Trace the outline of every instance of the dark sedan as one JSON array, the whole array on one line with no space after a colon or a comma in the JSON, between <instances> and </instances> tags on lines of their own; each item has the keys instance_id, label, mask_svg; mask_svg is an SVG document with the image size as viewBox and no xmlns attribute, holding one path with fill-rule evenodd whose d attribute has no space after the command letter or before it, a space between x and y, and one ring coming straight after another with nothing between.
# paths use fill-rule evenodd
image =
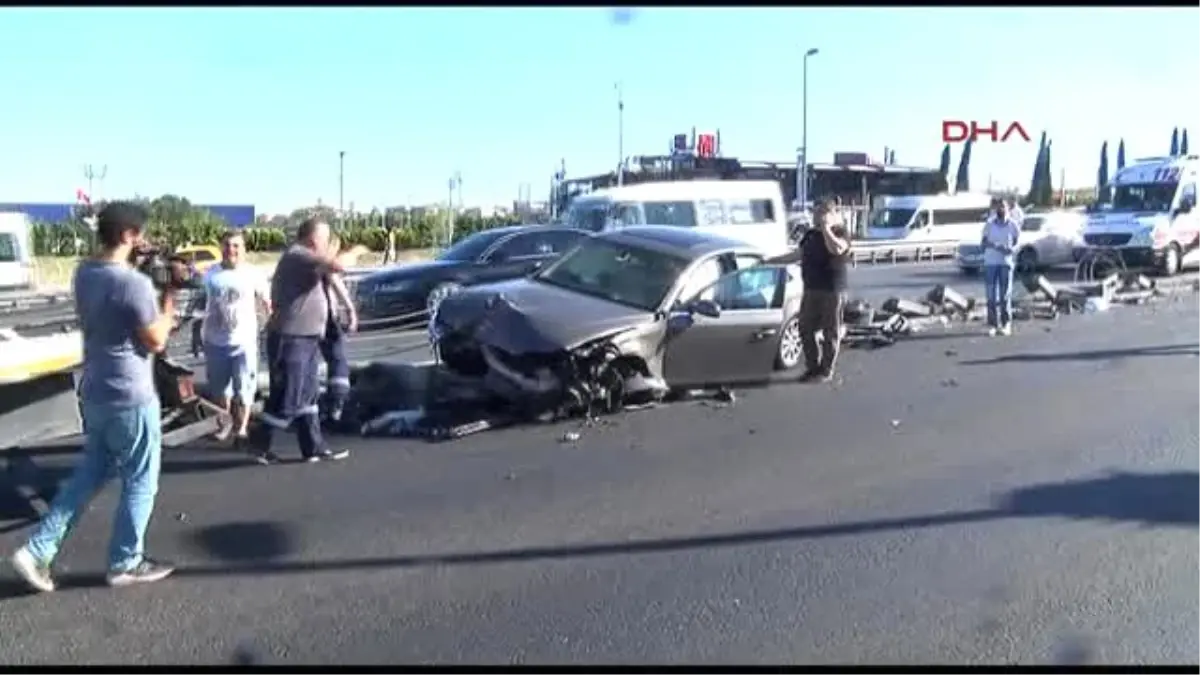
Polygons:
<instances>
[{"instance_id":1,"label":"dark sedan","mask_svg":"<svg viewBox=\"0 0 1200 675\"><path fill-rule=\"evenodd\" d=\"M373 322L422 323L444 298L467 286L516 278L528 275L572 248L581 240L591 235L584 231L540 225L529 225L488 229L468 236L444 251L433 260L390 267L361 277L357 282L355 294L360 320L365 323Z\"/></svg>"}]
</instances>

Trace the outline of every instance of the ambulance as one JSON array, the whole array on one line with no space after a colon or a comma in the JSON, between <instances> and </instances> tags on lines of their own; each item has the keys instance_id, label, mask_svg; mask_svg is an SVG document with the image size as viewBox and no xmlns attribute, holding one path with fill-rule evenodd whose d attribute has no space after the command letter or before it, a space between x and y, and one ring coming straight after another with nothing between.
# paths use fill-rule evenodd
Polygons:
<instances>
[{"instance_id":1,"label":"ambulance","mask_svg":"<svg viewBox=\"0 0 1200 675\"><path fill-rule=\"evenodd\" d=\"M1105 208L1090 214L1082 234L1083 247L1075 252L1075 259L1081 259L1088 249L1106 249L1119 253L1127 267L1153 267L1166 277L1177 274L1186 262L1192 262L1197 256L1188 256L1200 248L1200 214L1196 210L1198 174L1200 170L1200 155L1140 159L1118 171L1108 186L1109 196Z\"/></svg>"}]
</instances>

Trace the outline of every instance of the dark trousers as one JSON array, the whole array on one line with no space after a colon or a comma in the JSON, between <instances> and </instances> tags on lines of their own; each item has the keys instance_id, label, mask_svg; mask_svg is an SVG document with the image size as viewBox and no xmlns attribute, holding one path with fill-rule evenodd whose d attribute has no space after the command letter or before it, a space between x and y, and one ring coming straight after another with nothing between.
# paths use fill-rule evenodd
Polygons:
<instances>
[{"instance_id":1,"label":"dark trousers","mask_svg":"<svg viewBox=\"0 0 1200 675\"><path fill-rule=\"evenodd\" d=\"M350 368L346 353L346 334L340 323L330 320L325 336L320 343L320 351L326 365L326 391L325 398L331 418L337 419L344 407L350 391Z\"/></svg>"},{"instance_id":2,"label":"dark trousers","mask_svg":"<svg viewBox=\"0 0 1200 675\"><path fill-rule=\"evenodd\" d=\"M806 367L809 372L832 372L839 352L842 326L842 307L844 303L844 295L838 291L804 290L799 315L799 330Z\"/></svg>"},{"instance_id":3,"label":"dark trousers","mask_svg":"<svg viewBox=\"0 0 1200 675\"><path fill-rule=\"evenodd\" d=\"M295 431L302 456L309 457L326 449L318 419L320 340L317 336L298 336L282 335L270 330L266 337L266 357L269 374L269 391L267 400L259 417L262 424L257 426L251 440L254 448L260 452L271 450L272 436L275 431L291 429Z\"/></svg>"}]
</instances>

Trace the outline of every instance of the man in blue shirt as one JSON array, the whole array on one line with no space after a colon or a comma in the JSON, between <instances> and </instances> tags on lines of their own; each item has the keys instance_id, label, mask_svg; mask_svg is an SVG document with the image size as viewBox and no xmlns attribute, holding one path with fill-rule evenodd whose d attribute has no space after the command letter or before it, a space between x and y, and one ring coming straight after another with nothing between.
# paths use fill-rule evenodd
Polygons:
<instances>
[{"instance_id":1,"label":"man in blue shirt","mask_svg":"<svg viewBox=\"0 0 1200 675\"><path fill-rule=\"evenodd\" d=\"M981 237L981 246L983 250L983 266L989 335L1011 335L1012 308L1011 293L1015 260L1014 256L1020 233L1020 227L1011 219L1004 201L998 198L992 201L993 214L984 227Z\"/></svg>"},{"instance_id":2,"label":"man in blue shirt","mask_svg":"<svg viewBox=\"0 0 1200 675\"><path fill-rule=\"evenodd\" d=\"M71 526L109 478L118 477L122 485L109 550L107 582L114 587L162 580L173 572L172 566L154 561L144 555L144 540L158 489L162 447L160 406L153 376L153 354L164 351L173 325L174 297L168 290L159 302L149 278L130 267L131 253L140 244L147 216L144 209L132 203L116 202L105 205L96 218L100 253L76 267L72 285L83 341L83 360L80 393L85 440L80 461L27 542L10 558L15 571L32 587L44 593L55 589L51 566Z\"/></svg>"}]
</instances>

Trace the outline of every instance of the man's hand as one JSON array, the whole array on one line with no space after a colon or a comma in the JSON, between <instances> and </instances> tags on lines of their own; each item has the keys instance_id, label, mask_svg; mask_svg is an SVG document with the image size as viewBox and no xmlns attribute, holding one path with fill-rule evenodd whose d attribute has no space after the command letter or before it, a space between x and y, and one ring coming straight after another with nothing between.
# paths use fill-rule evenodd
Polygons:
<instances>
[{"instance_id":1,"label":"man's hand","mask_svg":"<svg viewBox=\"0 0 1200 675\"><path fill-rule=\"evenodd\" d=\"M335 258L340 264L346 267L351 267L357 265L359 258L370 250L368 248L360 244L346 251L336 253Z\"/></svg>"},{"instance_id":2,"label":"man's hand","mask_svg":"<svg viewBox=\"0 0 1200 675\"><path fill-rule=\"evenodd\" d=\"M358 318L355 311L351 311L349 314L347 323L346 328L347 333L356 333L358 329Z\"/></svg>"}]
</instances>

